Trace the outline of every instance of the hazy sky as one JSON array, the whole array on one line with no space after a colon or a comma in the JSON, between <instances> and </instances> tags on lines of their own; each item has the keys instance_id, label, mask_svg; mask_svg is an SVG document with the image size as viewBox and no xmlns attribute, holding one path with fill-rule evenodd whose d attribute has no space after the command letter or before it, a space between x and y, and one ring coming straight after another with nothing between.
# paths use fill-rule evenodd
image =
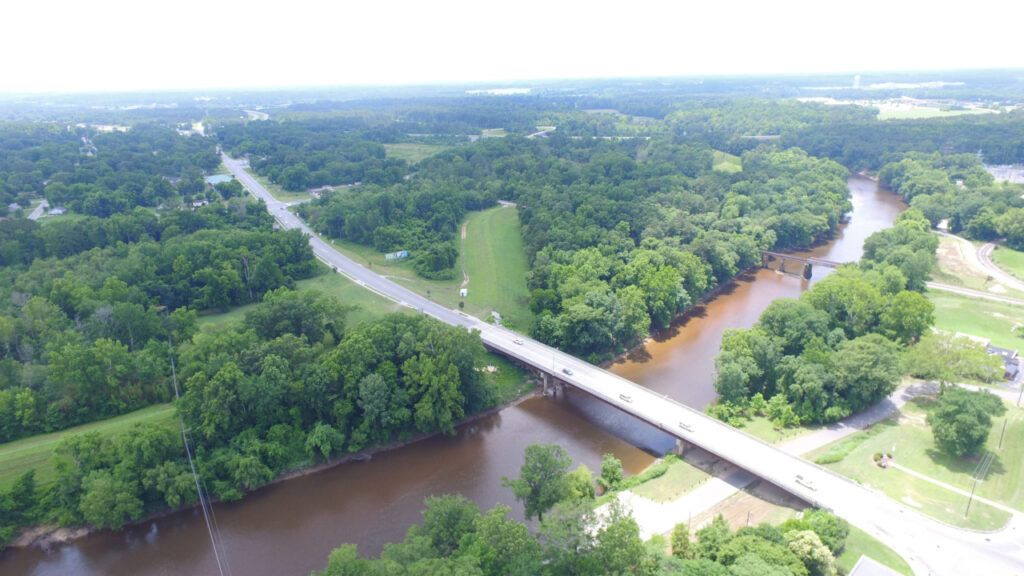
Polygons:
<instances>
[{"instance_id":1,"label":"hazy sky","mask_svg":"<svg viewBox=\"0 0 1024 576\"><path fill-rule=\"evenodd\" d=\"M310 85L481 82L521 79L758 73L853 72L884 70L1024 67L1024 2L1017 0L975 0L953 4L939 0L863 0L839 1L733 0L670 1L454 0L279 0L275 2L206 0L9 0L0 11L4 22L0 37L0 91L74 91Z\"/></svg>"}]
</instances>

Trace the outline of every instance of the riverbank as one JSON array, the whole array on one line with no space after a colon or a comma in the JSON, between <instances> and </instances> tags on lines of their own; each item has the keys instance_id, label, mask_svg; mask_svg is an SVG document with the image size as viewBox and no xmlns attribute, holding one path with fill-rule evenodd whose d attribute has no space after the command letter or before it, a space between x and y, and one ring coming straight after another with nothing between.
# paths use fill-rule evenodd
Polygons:
<instances>
[{"instance_id":1,"label":"riverbank","mask_svg":"<svg viewBox=\"0 0 1024 576\"><path fill-rule=\"evenodd\" d=\"M375 447L333 458L318 464L284 470L269 482L247 493L242 500L270 487L292 480L309 476L330 470L344 464L369 461L375 456L440 436L443 432L439 431L419 434L403 440L398 440ZM38 548L47 552L57 546L84 539L101 532L118 532L90 526L61 526L53 524L42 524L25 528L18 538L7 544L6 548L17 549ZM504 402L464 418L454 425L458 428L488 418L502 411L540 395L539 382L532 378L527 378L527 382L532 383L528 391ZM183 512L196 509L200 504L197 502L190 505L160 510L134 521L126 523L120 531L139 526ZM216 503L221 501L214 499L209 503Z\"/></svg>"}]
</instances>

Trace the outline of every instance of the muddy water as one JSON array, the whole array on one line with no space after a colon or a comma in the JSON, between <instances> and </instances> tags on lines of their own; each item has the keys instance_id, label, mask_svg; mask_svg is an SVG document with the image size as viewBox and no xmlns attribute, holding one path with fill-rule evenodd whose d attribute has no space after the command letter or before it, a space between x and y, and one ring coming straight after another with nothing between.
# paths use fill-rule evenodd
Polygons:
<instances>
[{"instance_id":1,"label":"muddy water","mask_svg":"<svg viewBox=\"0 0 1024 576\"><path fill-rule=\"evenodd\" d=\"M764 269L742 276L724 288L722 295L677 320L673 326L610 368L612 372L695 407L703 407L716 397L712 384L714 361L724 330L731 328L748 328L754 324L762 311L776 298L796 297L813 283L831 272L826 268L815 268L811 280L806 280L794 274L780 274L777 270ZM872 233L889 227L906 206L898 196L877 186L873 180L854 174L848 181L853 209L849 222L841 225L833 240L806 252L796 253L839 262L859 261L864 240ZM800 273L798 265L790 263L790 271Z\"/></svg>"},{"instance_id":2,"label":"muddy water","mask_svg":"<svg viewBox=\"0 0 1024 576\"><path fill-rule=\"evenodd\" d=\"M322 568L331 549L344 542L356 542L363 554L377 554L385 542L401 539L410 524L419 522L424 497L459 491L486 509L498 502L512 505L514 515L521 518L521 507L514 504L510 490L501 487L501 476L516 476L524 448L531 443L560 443L578 463L598 472L603 452L617 455L628 472L638 472L675 442L660 432L582 394L570 392L557 398L534 398L460 428L455 437L437 437L374 457L371 461L345 465L262 489L240 502L214 506L231 574L252 576L295 575ZM796 296L827 271L817 270L811 281L763 269L731 284L722 295L675 324L672 328L611 370L698 408L712 400L711 373L722 330L750 326L773 298ZM190 510L116 533L104 533L46 552L37 549L6 551L0 559L0 575L142 575L217 574L217 569L203 518ZM893 194L879 191L872 181L856 176L849 179L855 208L852 219L831 243L812 250L816 256L843 261L857 260L864 237L889 225L905 206Z\"/></svg>"}]
</instances>

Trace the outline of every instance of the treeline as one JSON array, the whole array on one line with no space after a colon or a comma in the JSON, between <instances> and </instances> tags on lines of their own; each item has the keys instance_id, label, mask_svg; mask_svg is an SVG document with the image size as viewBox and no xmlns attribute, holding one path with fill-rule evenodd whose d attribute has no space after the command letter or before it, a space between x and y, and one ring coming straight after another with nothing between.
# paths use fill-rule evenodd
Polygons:
<instances>
[{"instance_id":1,"label":"treeline","mask_svg":"<svg viewBox=\"0 0 1024 576\"><path fill-rule=\"evenodd\" d=\"M1017 249L1024 249L1024 187L1014 184L996 184L993 178L983 167L979 158L972 154L950 155L911 153L898 161L887 164L879 171L879 180L902 196L911 206L920 209L933 227L948 219L950 232L965 234L972 239L988 241L1006 237L1007 244Z\"/></svg>"},{"instance_id":2,"label":"treeline","mask_svg":"<svg viewBox=\"0 0 1024 576\"><path fill-rule=\"evenodd\" d=\"M481 365L485 352L478 336L422 316L394 315L345 331L344 320L347 309L331 297L312 291L297 292L281 289L271 293L236 328L197 334L178 346L178 379L182 396L176 405L194 449L198 471L212 497L230 501L274 479L281 471L376 446L397 438L437 431L453 433L455 422L494 403L492 391L485 385ZM64 438L56 451L57 478L52 484L36 488L31 470L0 502L0 510L5 510L0 536L12 537L18 527L42 521L116 528L156 511L191 504L198 499L178 429L138 425L127 433L109 437L93 432ZM170 370L170 358L166 351L153 361L155 370Z\"/></svg>"},{"instance_id":3,"label":"treeline","mask_svg":"<svg viewBox=\"0 0 1024 576\"><path fill-rule=\"evenodd\" d=\"M208 205L195 210L164 211L159 217L149 210L138 208L133 211L104 218L89 216L80 219L47 222L43 226L37 221L22 219L11 219L0 221L0 267L29 265L37 258L67 257L96 248L135 243L145 240L161 240L206 229L222 229L231 228L246 229L269 228L273 221L262 202L253 202L244 197L233 199L224 204Z\"/></svg>"},{"instance_id":4,"label":"treeline","mask_svg":"<svg viewBox=\"0 0 1024 576\"><path fill-rule=\"evenodd\" d=\"M224 124L218 128L218 136L224 146L234 157L248 155L252 169L287 190L297 191L328 185L345 185L360 182L368 184L388 185L400 182L407 173L406 163L402 160L388 159L383 146L351 131L353 125L358 126L363 123L347 118L318 118L314 120L276 122L268 121Z\"/></svg>"},{"instance_id":5,"label":"treeline","mask_svg":"<svg viewBox=\"0 0 1024 576\"><path fill-rule=\"evenodd\" d=\"M901 377L901 348L919 339L933 323L934 306L916 290L921 290L902 271L904 266L927 279L927 268L920 272L915 265L932 261L936 244L921 213L912 209L901 215L894 228L871 235L865 243L865 255L861 263L844 265L796 299L778 299L771 303L752 328L728 330L723 337L716 365L715 387L721 398L708 412L737 426L753 414L764 414L778 426L833 422L860 411L890 395Z\"/></svg>"},{"instance_id":6,"label":"treeline","mask_svg":"<svg viewBox=\"0 0 1024 576\"><path fill-rule=\"evenodd\" d=\"M62 205L75 212L103 217L130 211L138 206L154 207L176 194L201 192L203 188L201 173L215 170L220 163L213 141L204 138L179 136L173 128L140 122L125 132L101 132L93 128L51 123L4 123L0 128L0 197L6 204L18 197L27 204L29 196L45 196L52 206ZM182 179L178 188L171 184L169 178Z\"/></svg>"},{"instance_id":7,"label":"treeline","mask_svg":"<svg viewBox=\"0 0 1024 576\"><path fill-rule=\"evenodd\" d=\"M236 218L180 212L162 221L151 230L163 239L158 243L143 232L136 243L97 247L68 257L37 257L31 265L0 267L0 443L40 432L49 432L116 415L169 399L167 341L172 335L177 342L192 336L197 310L218 309L260 301L267 292L311 276L316 268L306 239L298 231L284 232L255 227L201 229L190 234L181 234L181 228L244 221ZM64 230L55 237L73 239L80 223L56 223L34 230L46 240L52 227ZM42 241L36 245L46 252L51 244ZM36 225L31 221L17 221L17 226ZM116 226L115 218L98 224ZM66 244L56 243L55 249L66 249Z\"/></svg>"},{"instance_id":8,"label":"treeline","mask_svg":"<svg viewBox=\"0 0 1024 576\"><path fill-rule=\"evenodd\" d=\"M810 126L782 135L781 144L785 146L797 146L816 156L831 158L853 170L877 170L911 152L938 153L949 155L981 153L987 164L1017 164L1024 161L1024 112L1015 110L996 114L964 115L923 120L861 120L837 123L826 126Z\"/></svg>"},{"instance_id":9,"label":"treeline","mask_svg":"<svg viewBox=\"0 0 1024 576\"><path fill-rule=\"evenodd\" d=\"M714 148L738 155L760 143L755 137L807 134L831 133L833 126L876 124L877 109L859 106L837 106L786 99L749 98L695 98L675 103L674 109L664 120L676 136L702 140ZM802 141L790 142L786 140L784 147L799 147L818 157L832 157L847 166L852 166L815 148L804 146Z\"/></svg>"},{"instance_id":10,"label":"treeline","mask_svg":"<svg viewBox=\"0 0 1024 576\"><path fill-rule=\"evenodd\" d=\"M426 498L422 525L411 525L403 541L387 544L377 558L361 558L355 545L345 545L331 552L326 568L313 576L457 574L479 576L579 576L610 575L673 576L677 575L726 576L835 576L835 556L844 549L849 531L848 523L822 510L805 510L801 519L791 519L776 527L764 523L733 531L721 515L692 535L686 524L677 525L670 542L671 554L666 554L666 543L658 536L645 544L636 521L616 499L603 510L594 510L594 480L583 466L567 476L568 458L558 446L530 446L526 451L547 454L548 469L554 474L544 480L555 483L569 481L580 489L563 491L561 498L541 519L534 535L523 523L508 518L510 508L499 504L485 512L461 495ZM535 490L544 491L549 487L545 482L535 482ZM532 465L528 456L522 474Z\"/></svg>"}]
</instances>

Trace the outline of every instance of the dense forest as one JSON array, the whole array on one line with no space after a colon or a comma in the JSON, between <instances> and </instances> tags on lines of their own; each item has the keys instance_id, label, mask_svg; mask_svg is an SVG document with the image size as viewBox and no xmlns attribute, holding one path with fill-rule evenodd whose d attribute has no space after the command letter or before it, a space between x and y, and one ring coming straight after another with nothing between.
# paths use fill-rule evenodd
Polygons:
<instances>
[{"instance_id":1,"label":"dense forest","mask_svg":"<svg viewBox=\"0 0 1024 576\"><path fill-rule=\"evenodd\" d=\"M934 306L921 295L938 243L922 213L914 208L902 213L892 228L874 234L865 241L865 254L859 264L846 264L795 299L782 298L772 302L751 329L729 329L723 336L716 367L715 387L721 398L708 412L737 426L752 414L765 414L778 426L834 422L878 402L893 391L903 373L901 366L901 348L920 339L933 323Z\"/></svg>"},{"instance_id":2,"label":"dense forest","mask_svg":"<svg viewBox=\"0 0 1024 576\"><path fill-rule=\"evenodd\" d=\"M85 125L69 125L53 123L8 123L0 125L0 199L5 206L16 199L28 206L28 197L43 196L54 206L63 206L75 212L102 217L130 211L138 206L155 207L176 195L202 194L205 188L201 175L217 168L220 163L213 141L197 137L180 137L173 128L155 124L139 123L123 130L104 131Z\"/></svg>"},{"instance_id":3,"label":"dense forest","mask_svg":"<svg viewBox=\"0 0 1024 576\"><path fill-rule=\"evenodd\" d=\"M487 207L499 199L517 202L530 266L531 307L537 317L532 333L541 340L593 359L638 342L653 328L661 328L703 294L761 259L757 250L805 247L830 234L849 207L843 166L807 156L799 150L758 149L745 152L743 174L729 176L711 171L712 150L704 145L640 139L618 141L565 138L556 134L546 139L498 138L441 153L418 164L412 180L389 187L361 186L334 191L298 211L323 233L387 251L409 249L416 271L429 278L451 278L457 254L453 239L465 211Z\"/></svg>"},{"instance_id":4,"label":"dense forest","mask_svg":"<svg viewBox=\"0 0 1024 576\"><path fill-rule=\"evenodd\" d=\"M149 358L133 360L129 350L117 341L101 340L92 345L68 344L57 353L68 355L67 346L76 346L75 377L94 373L90 361L107 370L95 385L131 392L130 367L140 365L156 373L142 378L146 386L155 383L165 401L171 384L164 381L175 355L181 398L175 404L194 450L197 468L212 497L230 501L273 480L282 471L423 433L453 431L454 424L468 414L493 405L497 398L480 371L485 351L478 336L422 316L394 315L346 331L346 307L332 298L313 291L296 292L282 288L267 294L237 328L198 333L185 321L175 335L181 344L173 350L151 341ZM51 484L37 489L30 469L1 500L0 543L13 536L17 526L27 523L52 522L116 528L156 511L195 503L197 494L178 430L154 425L136 425L129 433L107 438L95 432L65 437L56 450L57 479ZM96 389L84 390L86 383L76 379L75 399L103 398ZM63 363L50 372L67 371Z\"/></svg>"}]
</instances>

